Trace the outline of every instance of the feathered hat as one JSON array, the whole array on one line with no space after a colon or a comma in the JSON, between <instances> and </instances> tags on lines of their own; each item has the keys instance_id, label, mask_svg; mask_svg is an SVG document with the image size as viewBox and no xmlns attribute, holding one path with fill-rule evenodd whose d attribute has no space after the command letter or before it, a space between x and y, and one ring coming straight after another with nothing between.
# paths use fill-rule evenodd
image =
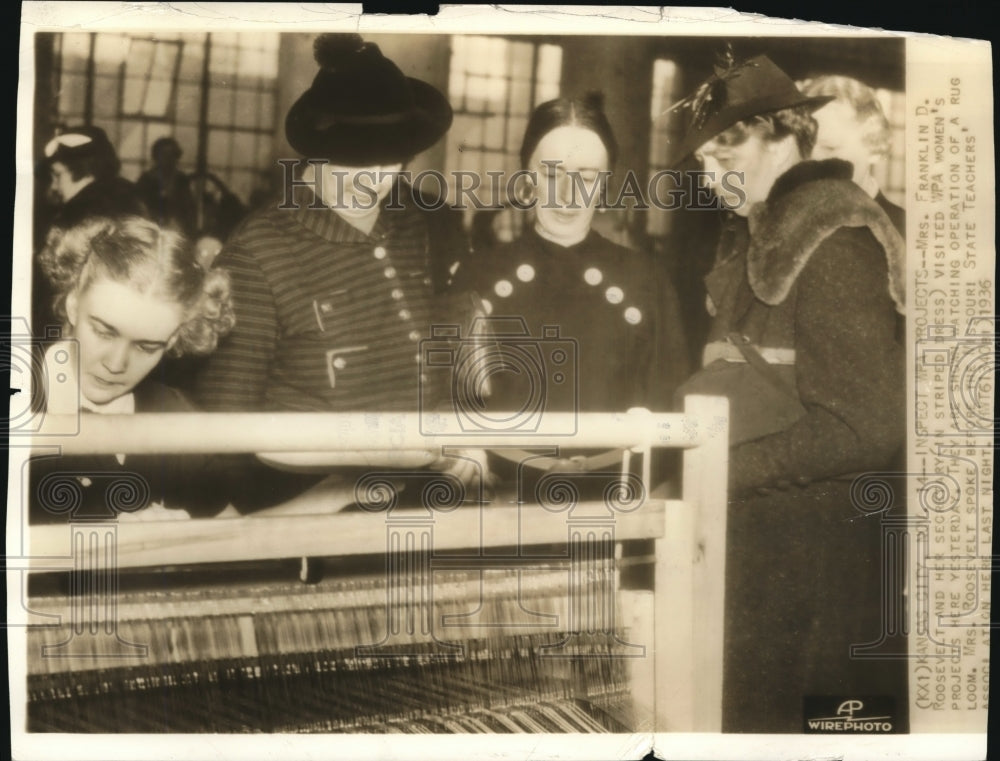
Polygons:
<instances>
[{"instance_id":1,"label":"feathered hat","mask_svg":"<svg viewBox=\"0 0 1000 761\"><path fill-rule=\"evenodd\" d=\"M405 162L437 142L452 124L452 109L443 94L426 82L405 76L393 62L383 56L377 45L365 42L358 34L322 34L314 41L314 56L320 68L311 86L292 106L286 118L286 134L289 144L306 158L324 158L343 166L372 166Z\"/></svg>"},{"instance_id":2,"label":"feathered hat","mask_svg":"<svg viewBox=\"0 0 1000 761\"><path fill-rule=\"evenodd\" d=\"M675 165L687 158L696 149L739 121L793 107L807 107L811 112L832 100L832 96L807 96L799 90L792 79L766 56L761 55L739 63L734 62L731 51L727 50L712 75L689 96L675 104L666 113L677 110L690 111L687 131L683 139L671 152L671 163Z\"/></svg>"}]
</instances>

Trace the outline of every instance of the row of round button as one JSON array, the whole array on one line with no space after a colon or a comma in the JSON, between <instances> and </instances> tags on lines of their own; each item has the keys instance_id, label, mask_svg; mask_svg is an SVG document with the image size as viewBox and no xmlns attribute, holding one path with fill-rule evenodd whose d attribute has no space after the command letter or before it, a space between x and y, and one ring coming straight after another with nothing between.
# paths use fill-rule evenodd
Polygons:
<instances>
[{"instance_id":1,"label":"row of round button","mask_svg":"<svg viewBox=\"0 0 1000 761\"><path fill-rule=\"evenodd\" d=\"M583 274L583 279L588 285L596 286L603 282L604 276L601 270L595 267L589 267ZM503 299L513 295L514 286L508 279L500 279L494 285L494 292ZM516 273L517 279L525 283L533 281L535 275L535 269L529 264L525 263L518 266ZM615 305L622 303L624 296L623 290L617 286L609 286L605 292L605 297L608 302ZM640 323L642 319L642 313L637 307L631 306L624 310L624 317L627 322L634 325ZM484 308L487 314L492 314L493 306L488 300L483 299Z\"/></svg>"}]
</instances>

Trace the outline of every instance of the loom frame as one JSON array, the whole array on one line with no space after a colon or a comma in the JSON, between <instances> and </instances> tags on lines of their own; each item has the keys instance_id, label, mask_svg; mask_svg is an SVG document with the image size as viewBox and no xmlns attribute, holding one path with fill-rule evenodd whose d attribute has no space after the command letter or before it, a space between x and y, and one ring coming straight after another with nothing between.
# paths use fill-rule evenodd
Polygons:
<instances>
[{"instance_id":1,"label":"loom frame","mask_svg":"<svg viewBox=\"0 0 1000 761\"><path fill-rule=\"evenodd\" d=\"M568 449L598 446L623 447L646 455L655 447L683 448L682 499L647 498L638 510L616 516L614 540L653 539L655 548L653 641L655 726L657 732L720 732L722 727L722 683L728 451L728 401L720 397L688 396L682 413L660 414L638 411L620 414L582 413L572 437L549 437L536 433L484 436L443 427L429 435L416 414L375 415L324 413L175 414L86 417L85 421L50 415L32 441L35 452L61 454L212 452L305 452L332 448L344 453L343 463L371 464L393 452L411 460L439 447L556 446ZM116 568L272 559L286 557L385 553L385 533L370 531L372 514L328 514L122 523L114 526ZM491 536L469 523L479 513L456 511L434 534L434 549L468 549L470 536L477 537L480 549L507 544L512 531L523 544L566 542L566 527L550 523L525 529L518 507L483 507L490 516ZM72 552L73 540L65 525L28 526L26 570L52 570L88 562ZM420 520L420 510L397 511L400 521ZM645 456L643 474L648 484L649 456Z\"/></svg>"}]
</instances>

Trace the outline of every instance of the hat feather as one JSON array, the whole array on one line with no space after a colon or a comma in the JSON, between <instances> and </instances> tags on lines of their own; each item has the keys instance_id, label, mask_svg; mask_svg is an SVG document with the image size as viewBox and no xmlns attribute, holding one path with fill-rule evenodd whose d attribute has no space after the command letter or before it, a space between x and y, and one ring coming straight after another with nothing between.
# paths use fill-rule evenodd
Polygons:
<instances>
[{"instance_id":1,"label":"hat feather","mask_svg":"<svg viewBox=\"0 0 1000 761\"><path fill-rule=\"evenodd\" d=\"M326 33L318 36L314 42L314 58L321 68L333 71L340 69L352 59L364 46L364 39L357 33Z\"/></svg>"}]
</instances>

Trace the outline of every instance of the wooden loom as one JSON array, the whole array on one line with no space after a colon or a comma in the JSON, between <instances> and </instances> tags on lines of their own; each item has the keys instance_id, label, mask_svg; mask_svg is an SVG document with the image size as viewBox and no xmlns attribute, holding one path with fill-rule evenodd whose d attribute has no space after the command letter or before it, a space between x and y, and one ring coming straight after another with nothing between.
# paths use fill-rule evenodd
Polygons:
<instances>
[{"instance_id":1,"label":"wooden loom","mask_svg":"<svg viewBox=\"0 0 1000 761\"><path fill-rule=\"evenodd\" d=\"M725 399L689 397L683 414L582 414L572 440L533 434L481 436L440 427L428 436L417 415L283 414L86 416L82 421L49 418L35 447L60 446L63 454L338 450L345 464L363 464L448 447L623 447L643 456L643 483L649 483L649 453L653 447L683 448L682 499L655 499L643 494L616 510L610 501L573 503L557 513L534 505L492 505L455 509L410 509L143 523L112 522L30 527L30 566L36 570L75 569L76 590L27 600L35 624L28 631L29 729L36 731L437 731L721 731L723 607L728 413ZM243 581L230 570L287 557L385 558L375 573L335 577L311 586L292 580ZM647 597L618 593L613 555L622 542L654 539L655 589ZM623 600L652 601L652 626L643 614L621 609ZM631 708L647 706L654 722L623 708L623 695ZM201 569L193 586L183 569Z\"/></svg>"}]
</instances>

